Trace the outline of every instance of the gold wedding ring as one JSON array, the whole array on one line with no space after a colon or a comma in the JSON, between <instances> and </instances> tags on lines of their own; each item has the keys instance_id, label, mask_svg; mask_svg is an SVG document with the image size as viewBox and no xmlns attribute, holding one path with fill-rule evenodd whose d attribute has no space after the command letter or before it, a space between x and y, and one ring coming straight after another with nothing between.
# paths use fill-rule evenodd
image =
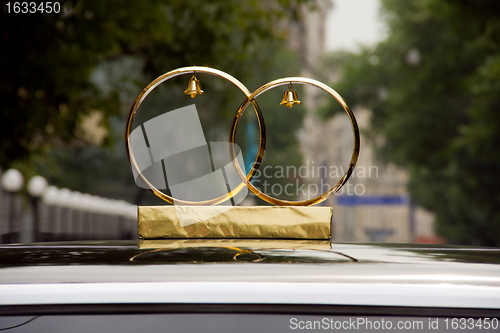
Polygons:
<instances>
[{"instance_id":1,"label":"gold wedding ring","mask_svg":"<svg viewBox=\"0 0 500 333\"><path fill-rule=\"evenodd\" d=\"M149 84L136 98L128 115L125 132L125 141L128 158L132 166L154 194L169 203L183 205L217 205L233 197L246 186L257 196L263 200L275 205L284 206L309 206L322 202L336 193L347 182L353 171L358 159L360 147L360 140L359 129L354 114L342 97L334 90L325 84L313 79L298 77L293 77L278 79L268 83L260 87L252 93L239 81L227 73L212 68L197 66L176 69L160 76ZM195 202L176 199L162 192L149 182L139 170L129 138L132 128L133 121L140 106L146 97L160 84L174 77L185 74L194 74L196 73L205 73L221 77L229 81L235 85L245 94L246 98L238 109L232 122L229 136L231 157L239 175L242 181L238 186L227 194L210 200ZM265 149L266 139L266 132L264 119L256 98L272 88L290 84L307 84L320 88L335 98L345 111L351 123L354 139L354 145L351 160L347 170L338 182L331 189L316 197L301 201L290 201L277 199L262 192L251 183L254 176L262 161ZM256 113L259 126L260 138L258 153L250 171L245 175L236 158L235 144L236 130L243 114L251 103Z\"/></svg>"},{"instance_id":2,"label":"gold wedding ring","mask_svg":"<svg viewBox=\"0 0 500 333\"><path fill-rule=\"evenodd\" d=\"M172 204L176 204L181 205L215 205L224 202L234 196L246 186L246 182L251 180L255 174L262 160L264 153L266 141L266 133L264 121L260 108L256 101L252 100L252 105L256 113L259 126L260 136L259 149L254 163L248 174L244 176L245 182L243 182L226 195L206 201L194 202L176 199L162 192L144 177L137 164L131 144L128 137L131 133L133 121L139 108L147 96L158 86L162 83L170 79L180 75L186 74L205 73L220 77L229 81L239 88L243 92L248 99L250 92L240 81L228 74L219 70L206 67L196 66L191 66L177 69L164 74L155 79L146 87L142 91L135 100L128 115L125 130L125 142L128 158L132 166L154 194L164 200ZM240 168L237 172L242 172Z\"/></svg>"},{"instance_id":3,"label":"gold wedding ring","mask_svg":"<svg viewBox=\"0 0 500 333\"><path fill-rule=\"evenodd\" d=\"M289 77L275 80L264 85L255 90L240 106L234 118L232 123L229 137L230 143L235 144L236 131L238 124L243 114L250 103L254 103L256 98L263 93L275 87L292 84L307 84L315 86L325 91L335 98L344 109L351 123L354 137L354 145L351 160L348 169L338 182L330 189L321 195L307 200L299 201L291 201L281 200L270 196L264 193L254 186L243 173L235 157L236 153L233 144L231 150L231 156L241 179L254 194L263 200L272 204L282 206L310 206L321 202L327 199L339 191L342 186L347 182L353 171L358 159L360 147L360 142L359 129L354 114L342 97L333 89L321 82L312 79L299 77Z\"/></svg>"}]
</instances>

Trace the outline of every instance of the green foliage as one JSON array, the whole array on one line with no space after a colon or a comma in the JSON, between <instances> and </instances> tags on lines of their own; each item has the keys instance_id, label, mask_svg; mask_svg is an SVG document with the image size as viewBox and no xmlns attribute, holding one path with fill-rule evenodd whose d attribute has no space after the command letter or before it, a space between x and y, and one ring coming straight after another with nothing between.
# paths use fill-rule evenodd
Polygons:
<instances>
[{"instance_id":1,"label":"green foliage","mask_svg":"<svg viewBox=\"0 0 500 333\"><path fill-rule=\"evenodd\" d=\"M465 244L500 245L500 154L495 153L500 145L500 30L500 3L494 0L484 1L475 0L447 1L430 0L420 1L384 0L383 13L389 29L388 38L373 49L366 49L357 55L342 55L330 60L342 67L342 79L338 90L351 103L361 103L373 109L372 135L383 135L386 141L379 147L381 156L407 168L410 173L409 191L413 198L426 208L436 213L439 233L454 242ZM410 53L421 55L412 63Z\"/></svg>"},{"instance_id":2,"label":"green foliage","mask_svg":"<svg viewBox=\"0 0 500 333\"><path fill-rule=\"evenodd\" d=\"M230 72L236 76L248 75L263 62L252 62L256 52L254 44L262 40L275 40L283 34L277 27L277 22L285 15L292 15L294 6L289 0L278 0L265 4L257 0L207 1L202 0L134 1L111 0L107 1L74 1L66 1L60 14L8 14L4 3L0 18L1 33L0 40L0 96L3 120L0 124L0 167L6 168L15 161L26 159L31 153L43 153L47 147L62 146L74 142L78 125L84 115L96 109L103 112L105 125L109 125L110 116L120 113L119 92L112 87L105 91L97 87L89 78L96 66L127 56L141 59L145 76L140 84L140 89L152 78L170 69L191 65L207 65Z\"/></svg>"},{"instance_id":3,"label":"green foliage","mask_svg":"<svg viewBox=\"0 0 500 333\"><path fill-rule=\"evenodd\" d=\"M0 124L0 168L17 167L28 176L38 173L48 178L51 184L85 192L131 200L137 203L146 196L146 203L158 203L155 197L137 189L133 181L123 144L123 130L126 113L138 92L154 78L174 68L196 65L213 67L227 72L246 84L250 90L274 78L269 69L276 64L275 58L288 52L283 41L285 34L281 21L298 19L298 6L305 1L277 0L266 2L255 0L206 0L83 1L66 1L60 14L8 14L3 4L0 19L1 32L0 41L0 96L3 120ZM233 116L244 95L224 93L225 89L215 79L204 77L203 82L210 102L200 113L203 126L228 135L230 122L220 121ZM100 148L81 135L80 127L84 118L96 110L104 116L101 125L109 131L103 143L107 148ZM301 116L292 127L275 130L269 137L271 146L279 137L285 150L296 144L291 131L301 125ZM162 109L166 104L174 108L176 100L159 88L159 98L150 98L152 108ZM277 123L268 115L268 126L274 127ZM297 149L292 155L301 160ZM215 138L209 133L209 141Z\"/></svg>"}]
</instances>

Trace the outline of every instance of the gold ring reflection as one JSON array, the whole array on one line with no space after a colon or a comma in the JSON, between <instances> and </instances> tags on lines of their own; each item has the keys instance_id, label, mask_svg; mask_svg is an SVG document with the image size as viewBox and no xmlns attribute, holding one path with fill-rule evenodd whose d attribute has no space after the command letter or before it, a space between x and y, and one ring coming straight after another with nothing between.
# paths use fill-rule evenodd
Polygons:
<instances>
[{"instance_id":1,"label":"gold ring reflection","mask_svg":"<svg viewBox=\"0 0 500 333\"><path fill-rule=\"evenodd\" d=\"M270 196L262 192L252 184L248 178L244 176L238 162L235 158L236 154L234 147L231 150L231 156L241 179L246 182L246 186L257 196L263 200L275 205L284 206L310 206L321 202L327 199L340 190L341 187L347 182L353 171L358 159L360 147L360 140L359 129L354 114L342 97L334 90L325 84L321 82L311 79L299 77L289 77L275 80L264 85L255 90L251 95L246 98L239 108L233 120L231 127L229 138L231 143L235 143L236 132L238 124L242 116L249 104L255 102L255 98L267 91L275 87L292 84L307 84L315 86L325 91L335 98L344 109L351 123L354 137L354 145L351 160L348 169L338 182L334 186L324 193L316 197L302 201L293 201L281 200Z\"/></svg>"},{"instance_id":2,"label":"gold ring reflection","mask_svg":"<svg viewBox=\"0 0 500 333\"><path fill-rule=\"evenodd\" d=\"M238 251L240 251L233 256L233 260L237 261L246 262L250 261L253 262L259 262L265 259L265 258L266 257L254 252L255 248L254 250L248 249L243 249L236 247L225 247L233 250ZM242 260L238 259L238 257L246 254L250 254L256 256L257 258L253 260Z\"/></svg>"},{"instance_id":3,"label":"gold ring reflection","mask_svg":"<svg viewBox=\"0 0 500 333\"><path fill-rule=\"evenodd\" d=\"M259 262L265 259L265 256L263 256L257 253L253 252L255 250L238 248L239 247L224 247L235 251L239 251L231 258L235 261L249 262ZM159 249L155 249L143 252L136 254L129 258L129 261L132 262L136 261L137 258L143 255L149 254L157 252L167 251L170 249L165 249L161 248ZM242 260L238 259L238 257L246 254L250 254L256 256L257 258L253 260Z\"/></svg>"},{"instance_id":4,"label":"gold ring reflection","mask_svg":"<svg viewBox=\"0 0 500 333\"><path fill-rule=\"evenodd\" d=\"M172 204L174 203L180 205L215 205L223 202L233 197L246 186L247 181L249 182L254 176L261 163L264 154L266 141L266 134L265 125L262 113L259 106L256 101L252 100L252 105L256 113L259 127L260 135L259 149L255 161L247 175L243 177L244 181L227 194L220 197L209 200L197 202L187 201L176 199L162 192L144 177L137 164L131 144L129 140L129 136L132 130L132 125L137 112L142 103L145 99L157 86L166 81L177 76L185 74L205 73L218 76L229 81L239 88L244 93L247 98L251 95L248 89L237 79L226 73L212 68L197 66L191 66L177 69L164 74L155 79L146 87L142 91L135 100L128 115L125 131L125 142L128 158L132 166L154 194L164 200Z\"/></svg>"}]
</instances>

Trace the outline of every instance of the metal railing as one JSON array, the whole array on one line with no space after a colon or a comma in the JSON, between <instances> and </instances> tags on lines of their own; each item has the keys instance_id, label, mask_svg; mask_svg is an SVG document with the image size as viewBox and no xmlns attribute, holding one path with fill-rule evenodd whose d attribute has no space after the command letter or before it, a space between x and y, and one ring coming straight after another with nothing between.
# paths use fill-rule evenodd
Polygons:
<instances>
[{"instance_id":1,"label":"metal railing","mask_svg":"<svg viewBox=\"0 0 500 333\"><path fill-rule=\"evenodd\" d=\"M31 191L28 182L28 195L22 195L19 191L24 183L23 179L20 186L3 188L0 192L0 243L21 243L55 241L84 240L120 240L135 239L137 235L137 206L133 205L121 200L114 200L51 186L45 187L38 191ZM2 174L2 186L4 177L7 172Z\"/></svg>"}]
</instances>

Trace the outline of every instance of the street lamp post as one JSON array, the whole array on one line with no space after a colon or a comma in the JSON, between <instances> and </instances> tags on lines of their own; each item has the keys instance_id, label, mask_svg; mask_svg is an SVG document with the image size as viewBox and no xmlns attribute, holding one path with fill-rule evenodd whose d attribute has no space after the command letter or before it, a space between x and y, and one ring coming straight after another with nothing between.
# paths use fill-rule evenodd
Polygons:
<instances>
[{"instance_id":1,"label":"street lamp post","mask_svg":"<svg viewBox=\"0 0 500 333\"><path fill-rule=\"evenodd\" d=\"M15 220L16 216L15 211L15 196L17 192L21 189L24 183L24 178L19 170L13 169L9 169L2 175L1 182L2 187L4 191L8 193L9 201L9 225L8 242L13 243L17 241L17 237L15 237Z\"/></svg>"},{"instance_id":2,"label":"street lamp post","mask_svg":"<svg viewBox=\"0 0 500 333\"><path fill-rule=\"evenodd\" d=\"M39 212L39 204L40 198L45 190L48 186L48 182L44 177L40 176L33 176L29 181L27 185L27 190L31 200L33 215L33 240L36 242L40 241L40 230L39 223L40 225Z\"/></svg>"}]
</instances>

